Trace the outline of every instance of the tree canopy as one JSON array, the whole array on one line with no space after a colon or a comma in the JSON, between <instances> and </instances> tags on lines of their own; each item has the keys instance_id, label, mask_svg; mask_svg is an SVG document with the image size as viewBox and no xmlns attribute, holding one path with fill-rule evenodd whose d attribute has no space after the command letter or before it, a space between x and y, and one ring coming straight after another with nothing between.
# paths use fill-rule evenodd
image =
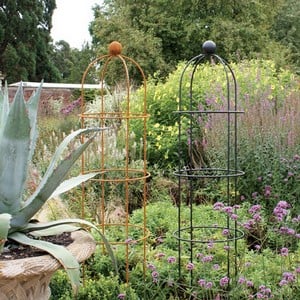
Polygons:
<instances>
[{"instance_id":1,"label":"tree canopy","mask_svg":"<svg viewBox=\"0 0 300 300\"><path fill-rule=\"evenodd\" d=\"M46 81L54 81L59 79L59 74L57 69L53 64L50 58L52 50L50 32L52 25L52 17L53 11L56 7L56 0L24 0L20 1L12 0L2 0L0 3L0 61L2 76L9 82L23 80L39 81L43 79Z\"/></svg>"},{"instance_id":2,"label":"tree canopy","mask_svg":"<svg viewBox=\"0 0 300 300\"><path fill-rule=\"evenodd\" d=\"M124 45L124 54L135 58L140 64L147 74L159 73L164 76L177 65L179 61L188 59L202 52L202 43L209 39L216 41L218 54L230 61L236 61L245 58L249 59L258 57L272 59L282 64L286 64L297 61L295 55L291 57L291 50L299 54L299 48L296 43L299 33L295 19L299 16L300 8L297 0L261 0L255 1L243 0L239 1L204 0L104 0L103 5L94 8L95 18L90 27L93 40L93 44L100 53L105 53L107 45L113 40L117 40ZM293 47L289 44L291 39L293 43ZM292 25L295 30L289 30Z\"/></svg>"},{"instance_id":3,"label":"tree canopy","mask_svg":"<svg viewBox=\"0 0 300 300\"><path fill-rule=\"evenodd\" d=\"M9 82L22 80L60 82L80 82L83 73L90 61L99 55L107 54L107 45L115 39L123 44L123 54L135 59L141 66L147 75L164 78L183 60L187 60L202 52L202 45L205 40L214 40L217 45L217 53L229 61L238 61L242 59L262 58L271 59L280 67L291 65L300 73L300 2L296 0L259 0L255 1L243 0L175 0L104 0L102 5L97 5L93 8L94 18L89 27L93 43L84 45L81 49L72 49L65 40L53 44L50 34L53 12L56 7L56 0L0 0L0 61L2 77ZM92 82L98 79L90 77L87 81Z\"/></svg>"}]
</instances>

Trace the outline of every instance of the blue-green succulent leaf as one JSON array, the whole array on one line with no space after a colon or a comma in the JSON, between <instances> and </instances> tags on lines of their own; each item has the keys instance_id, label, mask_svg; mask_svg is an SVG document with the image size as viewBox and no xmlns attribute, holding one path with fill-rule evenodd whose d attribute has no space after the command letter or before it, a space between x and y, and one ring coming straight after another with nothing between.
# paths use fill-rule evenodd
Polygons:
<instances>
[{"instance_id":1,"label":"blue-green succulent leaf","mask_svg":"<svg viewBox=\"0 0 300 300\"><path fill-rule=\"evenodd\" d=\"M42 88L43 80L37 90L38 91L33 92L31 96L27 102L25 103L27 108L30 121L31 130L30 133L31 144L30 145L30 151L28 159L31 161L35 149L37 137L38 137L37 120L38 106L41 92Z\"/></svg>"},{"instance_id":2,"label":"blue-green succulent leaf","mask_svg":"<svg viewBox=\"0 0 300 300\"><path fill-rule=\"evenodd\" d=\"M51 196L56 189L62 182L70 169L83 152L93 140L94 137L92 137L71 152L71 154L57 165L57 162L60 158L60 155L66 147L71 140L78 135L89 132L103 130L99 128L95 128L93 129L82 129L78 130L67 136L57 149L43 178L40 183L33 195L24 203L24 207L20 209L20 211L14 215L11 222L12 226L17 227L23 226L24 224L28 223L31 218L37 213L44 204Z\"/></svg>"},{"instance_id":3,"label":"blue-green succulent leaf","mask_svg":"<svg viewBox=\"0 0 300 300\"><path fill-rule=\"evenodd\" d=\"M6 82L5 85L4 89L0 89L0 141L5 126L9 110L9 101L7 84Z\"/></svg>"},{"instance_id":4,"label":"blue-green succulent leaf","mask_svg":"<svg viewBox=\"0 0 300 300\"><path fill-rule=\"evenodd\" d=\"M42 180L43 183L43 181L47 181L49 176L52 174L54 169L56 165L60 160L63 153L71 141L72 141L78 136L92 132L104 130L106 128L87 128L85 129L80 129L73 132L66 137L64 139L58 147L55 152L50 162L46 172Z\"/></svg>"},{"instance_id":5,"label":"blue-green succulent leaf","mask_svg":"<svg viewBox=\"0 0 300 300\"><path fill-rule=\"evenodd\" d=\"M67 224L61 224L63 225L58 225L44 229L40 229L36 228L34 231L30 231L30 234L37 237L50 236L59 235L68 232L73 232L80 229L78 226L71 225ZM37 224L39 224L38 222Z\"/></svg>"},{"instance_id":6,"label":"blue-green succulent leaf","mask_svg":"<svg viewBox=\"0 0 300 300\"><path fill-rule=\"evenodd\" d=\"M62 182L56 189L50 197L50 198L54 198L68 191L86 181L94 177L100 173L101 172L94 172L92 173L82 174L75 177L73 177Z\"/></svg>"},{"instance_id":7,"label":"blue-green succulent leaf","mask_svg":"<svg viewBox=\"0 0 300 300\"><path fill-rule=\"evenodd\" d=\"M10 227L10 223L11 215L6 213L2 213L4 214L0 214L0 253L3 251L4 245L7 239L8 233Z\"/></svg>"},{"instance_id":8,"label":"blue-green succulent leaf","mask_svg":"<svg viewBox=\"0 0 300 300\"><path fill-rule=\"evenodd\" d=\"M15 232L9 237L19 243L26 245L32 246L47 252L56 259L57 259L66 271L71 282L74 291L76 292L80 284L80 269L79 264L76 259L72 254L72 253L62 246L50 243L50 242L39 240L31 239L24 234L19 232Z\"/></svg>"},{"instance_id":9,"label":"blue-green succulent leaf","mask_svg":"<svg viewBox=\"0 0 300 300\"><path fill-rule=\"evenodd\" d=\"M1 138L0 143L0 211L13 214L20 209L20 205L25 184L27 176L28 166L28 156L30 149L30 122L26 108L22 90L22 86L19 86L12 104L9 111Z\"/></svg>"},{"instance_id":10,"label":"blue-green succulent leaf","mask_svg":"<svg viewBox=\"0 0 300 300\"><path fill-rule=\"evenodd\" d=\"M105 235L101 232L97 226L90 222L86 220L75 218L69 218L71 219L58 220L49 222L41 223L29 223L24 227L22 228L22 232L26 232L27 233L31 232L44 230L52 227L64 225L69 224L76 224L89 227L90 228L94 229L101 238L110 257L115 270L116 274L118 274L118 267L116 259L110 244Z\"/></svg>"}]
</instances>

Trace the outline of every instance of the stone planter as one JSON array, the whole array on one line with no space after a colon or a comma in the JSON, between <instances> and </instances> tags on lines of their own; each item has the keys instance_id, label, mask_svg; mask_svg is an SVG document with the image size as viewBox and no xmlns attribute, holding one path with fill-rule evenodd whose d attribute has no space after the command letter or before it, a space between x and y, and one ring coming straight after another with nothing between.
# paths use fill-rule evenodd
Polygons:
<instances>
[{"instance_id":1,"label":"stone planter","mask_svg":"<svg viewBox=\"0 0 300 300\"><path fill-rule=\"evenodd\" d=\"M40 256L14 260L0 261L0 300L48 300L51 293L49 285L52 275L61 267L60 263L50 255L44 255ZM78 262L82 262L91 256L94 252L96 247L96 243L91 235L83 230L72 232L71 236L73 241L67 248L76 258Z\"/></svg>"}]
</instances>

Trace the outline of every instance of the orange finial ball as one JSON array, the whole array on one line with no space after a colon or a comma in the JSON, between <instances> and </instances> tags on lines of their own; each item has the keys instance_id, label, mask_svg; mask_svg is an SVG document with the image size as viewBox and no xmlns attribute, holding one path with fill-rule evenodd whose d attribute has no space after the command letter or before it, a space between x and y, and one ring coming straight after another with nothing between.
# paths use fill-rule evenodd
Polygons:
<instances>
[{"instance_id":1,"label":"orange finial ball","mask_svg":"<svg viewBox=\"0 0 300 300\"><path fill-rule=\"evenodd\" d=\"M114 42L110 43L109 48L109 54L115 56L119 55L120 54L121 54L122 49L122 45L118 42L116 41L112 41Z\"/></svg>"}]
</instances>

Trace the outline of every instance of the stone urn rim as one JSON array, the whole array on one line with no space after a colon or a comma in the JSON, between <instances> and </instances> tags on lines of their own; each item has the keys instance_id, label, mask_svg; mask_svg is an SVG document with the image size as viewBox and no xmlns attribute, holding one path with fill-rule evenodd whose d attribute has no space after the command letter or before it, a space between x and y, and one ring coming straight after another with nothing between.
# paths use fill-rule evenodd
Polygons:
<instances>
[{"instance_id":1,"label":"stone urn rim","mask_svg":"<svg viewBox=\"0 0 300 300\"><path fill-rule=\"evenodd\" d=\"M0 260L0 277L10 278L21 277L34 276L39 274L42 272L48 272L53 273L61 267L60 262L49 254L48 254L25 258L20 258L12 260ZM79 263L89 258L95 251L96 247L96 243L94 239L91 234L84 230L78 230L71 233L71 237L73 241L66 247L76 258Z\"/></svg>"}]
</instances>

